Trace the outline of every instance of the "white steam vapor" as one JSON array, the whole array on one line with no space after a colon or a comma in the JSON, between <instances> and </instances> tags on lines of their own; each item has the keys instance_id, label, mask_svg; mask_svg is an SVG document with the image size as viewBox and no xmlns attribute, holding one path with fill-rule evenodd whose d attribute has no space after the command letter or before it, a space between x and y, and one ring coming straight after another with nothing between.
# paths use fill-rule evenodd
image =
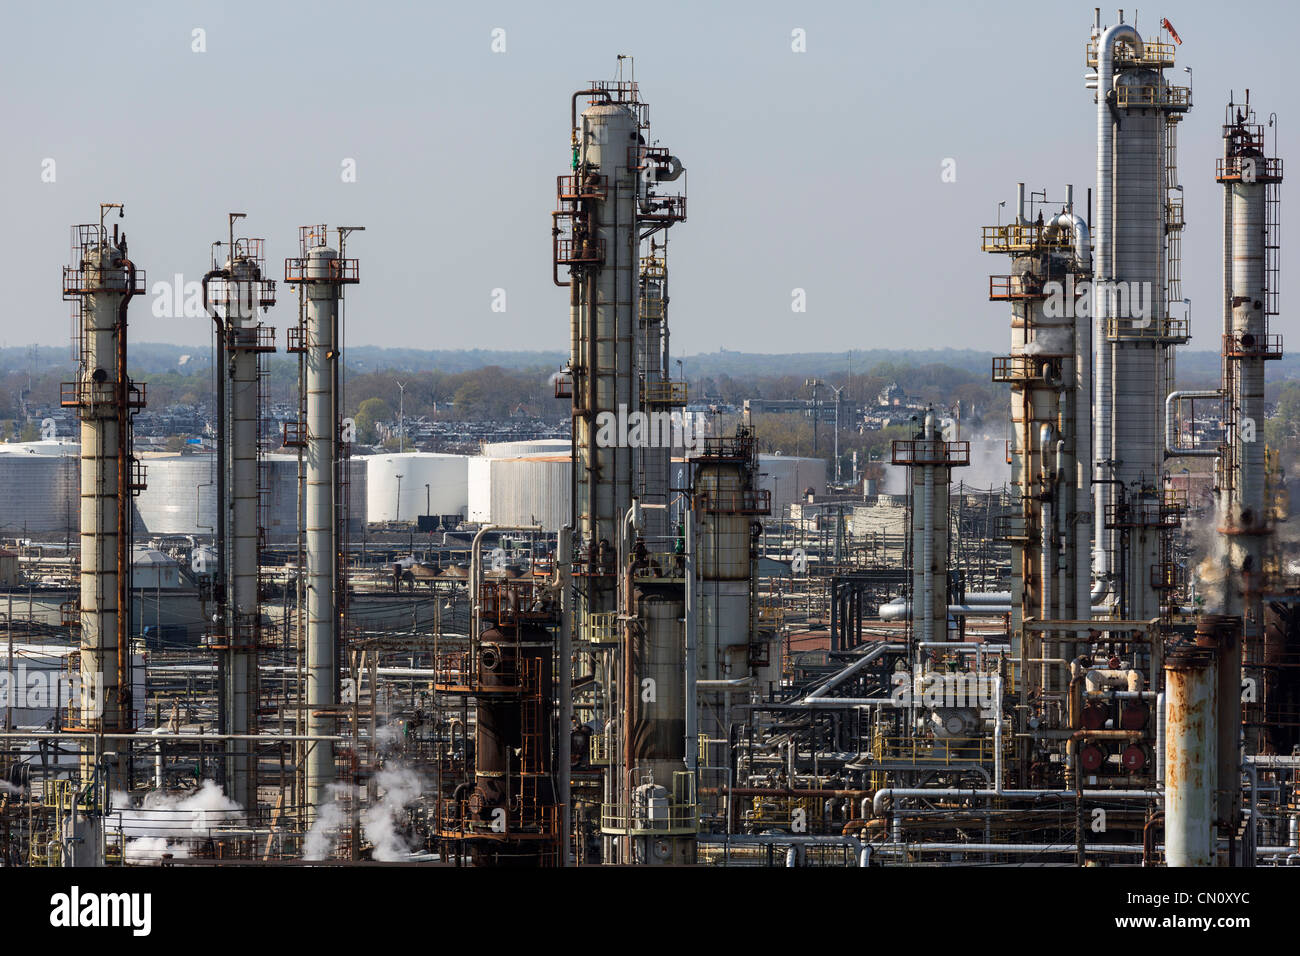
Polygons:
<instances>
[{"instance_id":1,"label":"white steam vapor","mask_svg":"<svg viewBox=\"0 0 1300 956\"><path fill-rule=\"evenodd\" d=\"M368 808L362 815L363 836L373 844L373 859L384 862L393 862L410 856L411 848L398 833L398 826L403 817L403 811L418 798L423 789L423 783L419 775L409 768L399 765L382 769L376 778L376 784L384 791L379 801Z\"/></svg>"},{"instance_id":2,"label":"white steam vapor","mask_svg":"<svg viewBox=\"0 0 1300 956\"><path fill-rule=\"evenodd\" d=\"M391 764L376 774L375 781L380 791L379 799L360 814L361 836L372 845L372 858L383 863L405 860L413 852L399 832L406 808L416 801L424 788L424 780L410 768L400 764ZM351 804L360 798L358 789L347 784L332 784L328 787L329 801L319 808L315 820L304 841L303 860L314 861L330 859L337 847L339 830L347 824Z\"/></svg>"},{"instance_id":3,"label":"white steam vapor","mask_svg":"<svg viewBox=\"0 0 1300 956\"><path fill-rule=\"evenodd\" d=\"M330 796L329 801L317 809L316 817L305 838L303 853L303 859L310 861L325 860L332 855L337 845L338 830L347 822L347 809L340 801L341 796L355 799L356 789L346 784L331 784L326 788Z\"/></svg>"},{"instance_id":4,"label":"white steam vapor","mask_svg":"<svg viewBox=\"0 0 1300 956\"><path fill-rule=\"evenodd\" d=\"M127 794L115 791L111 796L108 828L112 836L126 839L124 854L127 862L146 862L159 859L166 852L178 857L190 856L188 844L206 835L210 829L243 821L243 808L225 795L222 789L213 780L204 780L197 790L182 794L153 791L145 795L139 806L135 806Z\"/></svg>"},{"instance_id":5,"label":"white steam vapor","mask_svg":"<svg viewBox=\"0 0 1300 956\"><path fill-rule=\"evenodd\" d=\"M1067 354L1073 352L1073 338L1072 331L1067 328L1037 328L1034 340L1026 344L1023 349L1023 355L1052 354Z\"/></svg>"}]
</instances>

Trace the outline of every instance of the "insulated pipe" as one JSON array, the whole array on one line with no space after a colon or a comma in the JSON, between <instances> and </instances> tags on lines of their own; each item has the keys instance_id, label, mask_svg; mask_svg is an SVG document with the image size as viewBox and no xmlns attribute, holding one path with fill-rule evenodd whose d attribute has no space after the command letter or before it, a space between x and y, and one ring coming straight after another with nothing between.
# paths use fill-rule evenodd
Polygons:
<instances>
[{"instance_id":1,"label":"insulated pipe","mask_svg":"<svg viewBox=\"0 0 1300 956\"><path fill-rule=\"evenodd\" d=\"M872 804L874 816L884 816L884 801L899 798L1002 799L1034 801L1048 799L1073 800L1079 797L1084 799L1126 801L1158 801L1163 797L1159 790L1099 789L1094 790L1008 789L925 788L885 788L876 791Z\"/></svg>"},{"instance_id":2,"label":"insulated pipe","mask_svg":"<svg viewBox=\"0 0 1300 956\"><path fill-rule=\"evenodd\" d=\"M1103 668L1094 668L1087 671L1085 678L1085 685L1088 693L1097 693L1105 689L1122 689L1132 692L1140 692L1143 681L1141 673L1133 668L1128 670Z\"/></svg>"},{"instance_id":3,"label":"insulated pipe","mask_svg":"<svg viewBox=\"0 0 1300 956\"><path fill-rule=\"evenodd\" d=\"M882 642L860 657L851 664L816 687L801 701L794 702L800 706L813 706L828 701L839 701L843 698L824 698L824 694L847 679L868 664L878 659L890 648L889 644Z\"/></svg>"},{"instance_id":4,"label":"insulated pipe","mask_svg":"<svg viewBox=\"0 0 1300 956\"><path fill-rule=\"evenodd\" d=\"M1074 392L1071 399L1072 427L1070 439L1073 443L1075 535L1074 539L1075 583L1075 613L1083 617L1085 609L1097 605L1106 595L1110 583L1103 574L1093 580L1093 551L1085 517L1093 507L1093 488L1092 484L1094 452L1093 439L1093 340L1091 332L1091 315L1078 314L1083 310L1076 309L1074 327ZM1091 253L1078 265L1092 274Z\"/></svg>"},{"instance_id":5,"label":"insulated pipe","mask_svg":"<svg viewBox=\"0 0 1300 956\"><path fill-rule=\"evenodd\" d=\"M934 596L933 550L934 528L934 467L926 464L923 468L924 482L923 522L923 551L922 640L927 642L933 640ZM934 438L934 419L932 411L927 411L924 426L924 435L927 441L932 442ZM1020 189L1023 195L1023 183Z\"/></svg>"},{"instance_id":6,"label":"insulated pipe","mask_svg":"<svg viewBox=\"0 0 1300 956\"><path fill-rule=\"evenodd\" d=\"M994 680L995 721L994 732L994 789L1000 793L1002 789L1003 773L1003 749L1002 745L1003 737L1003 679L1001 674L996 674Z\"/></svg>"},{"instance_id":7,"label":"insulated pipe","mask_svg":"<svg viewBox=\"0 0 1300 956\"><path fill-rule=\"evenodd\" d=\"M165 758L161 740L159 741L155 761L155 789L160 790L165 790ZM156 736L167 733L167 727L163 726L155 729L153 733Z\"/></svg>"},{"instance_id":8,"label":"insulated pipe","mask_svg":"<svg viewBox=\"0 0 1300 956\"><path fill-rule=\"evenodd\" d=\"M1114 47L1121 39L1130 44L1139 58L1145 53L1142 41L1134 26L1121 23L1110 27L1101 34L1097 46L1098 67L1097 72L1097 204L1095 237L1094 288L1114 280L1112 220L1113 204L1113 141L1114 127L1111 114L1114 74ZM1094 451L1097 468L1111 459L1111 438L1112 394L1110 345L1106 333L1110 312L1109 295L1094 295L1096 378L1096 439ZM1109 574L1110 535L1105 522L1106 507L1109 501L1109 486L1099 483L1095 488L1094 521L1095 565L1098 576L1103 577Z\"/></svg>"},{"instance_id":9,"label":"insulated pipe","mask_svg":"<svg viewBox=\"0 0 1300 956\"><path fill-rule=\"evenodd\" d=\"M571 593L572 527L566 523L560 530L556 551L561 611L561 624L557 655L558 659L559 732L557 736L557 756L561 818L561 851L559 861L561 866L570 866L572 862L569 836L572 824L571 746L573 715L572 675L573 671L572 650L572 598Z\"/></svg>"},{"instance_id":10,"label":"insulated pipe","mask_svg":"<svg viewBox=\"0 0 1300 956\"><path fill-rule=\"evenodd\" d=\"M1049 454L1054 442L1055 428L1049 423L1043 423L1039 430L1039 466L1042 491L1040 522L1040 591L1039 599L1040 618L1046 622L1054 618L1052 601L1053 579L1053 567L1055 559L1055 549L1053 545L1053 510L1052 501L1054 493L1055 476L1049 464ZM1050 689L1048 668L1044 664L1041 682L1044 689ZM1051 641L1052 632L1043 632L1042 641Z\"/></svg>"},{"instance_id":11,"label":"insulated pipe","mask_svg":"<svg viewBox=\"0 0 1300 956\"><path fill-rule=\"evenodd\" d=\"M684 659L685 761L686 769L694 775L698 764L698 705L697 700L699 684L709 682L699 682L697 658L698 638L698 599L696 573L696 539L695 514L692 502L688 505L682 518L684 525L684 573L685 577L684 596Z\"/></svg>"},{"instance_id":12,"label":"insulated pipe","mask_svg":"<svg viewBox=\"0 0 1300 956\"><path fill-rule=\"evenodd\" d=\"M475 534L471 544L471 563L469 579L471 622L470 629L471 640L476 640L481 632L481 608L480 604L482 543L485 534L506 531L540 532L544 529L539 525L504 525L488 523L481 526Z\"/></svg>"},{"instance_id":13,"label":"insulated pipe","mask_svg":"<svg viewBox=\"0 0 1300 956\"><path fill-rule=\"evenodd\" d=\"M951 604L946 607L947 615L959 617L1000 617L1011 613L1013 607L1008 603L1003 605L963 604ZM905 620L912 612L911 602L883 604L879 610L879 620L884 621L892 621ZM1091 614L1098 616L1107 614L1110 609L1101 605L1092 605ZM922 642L931 645L937 642Z\"/></svg>"},{"instance_id":14,"label":"insulated pipe","mask_svg":"<svg viewBox=\"0 0 1300 956\"><path fill-rule=\"evenodd\" d=\"M1167 720L1165 695L1163 691L1156 696L1157 735L1155 752L1156 760L1156 785L1163 788L1165 783L1165 743Z\"/></svg>"},{"instance_id":15,"label":"insulated pipe","mask_svg":"<svg viewBox=\"0 0 1300 956\"><path fill-rule=\"evenodd\" d=\"M1080 844L990 843L926 842L898 844L883 844L876 852L887 852L896 847L907 853L927 853L931 852L952 853L981 853L1044 854L1077 854ZM1143 846L1138 844L1086 844L1083 848L1086 853L1109 855L1141 855L1144 851Z\"/></svg>"},{"instance_id":16,"label":"insulated pipe","mask_svg":"<svg viewBox=\"0 0 1300 956\"><path fill-rule=\"evenodd\" d=\"M1087 224L1081 217L1070 212L1062 212L1046 222L1044 230L1044 240L1053 241L1059 231L1069 231L1073 236L1073 250L1075 259L1078 266L1085 269L1090 269L1092 247L1090 234Z\"/></svg>"},{"instance_id":17,"label":"insulated pipe","mask_svg":"<svg viewBox=\"0 0 1300 956\"><path fill-rule=\"evenodd\" d=\"M1178 443L1179 435L1176 421L1178 405L1181 399L1196 399L1200 398L1223 399L1222 390L1183 390L1169 392L1165 402L1165 457L1203 457L1212 458L1218 456L1220 452L1219 447L1191 448L1181 448Z\"/></svg>"}]
</instances>

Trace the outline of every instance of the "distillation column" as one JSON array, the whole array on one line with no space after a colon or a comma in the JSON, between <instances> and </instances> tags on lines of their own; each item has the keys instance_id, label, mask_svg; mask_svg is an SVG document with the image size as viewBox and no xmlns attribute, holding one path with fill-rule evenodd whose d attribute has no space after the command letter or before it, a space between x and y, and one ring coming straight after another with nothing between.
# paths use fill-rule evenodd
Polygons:
<instances>
[{"instance_id":1,"label":"distillation column","mask_svg":"<svg viewBox=\"0 0 1300 956\"><path fill-rule=\"evenodd\" d=\"M726 740L732 724L745 722L733 712L733 705L778 676L769 651L757 642L754 591L756 553L754 523L770 513L770 492L756 487L757 459L753 430L741 425L734 437L705 438L702 452L693 459L693 519L699 523L695 538L695 565L698 574L697 651L699 734L710 740Z\"/></svg>"},{"instance_id":2,"label":"distillation column","mask_svg":"<svg viewBox=\"0 0 1300 956\"><path fill-rule=\"evenodd\" d=\"M260 642L259 561L260 354L274 350L274 330L260 323L259 310L274 304L274 282L263 278L262 239L242 239L234 243L215 296L224 313L223 350L225 385L222 462L229 503L223 502L218 519L225 522L222 546L224 595L223 707L224 731L236 736L257 733L258 647ZM256 804L257 770L254 749L247 741L232 740L228 744L227 794L244 808Z\"/></svg>"},{"instance_id":3,"label":"distillation column","mask_svg":"<svg viewBox=\"0 0 1300 956\"><path fill-rule=\"evenodd\" d=\"M1101 578L1123 584L1111 593L1119 613L1127 619L1151 619L1161 614L1163 584L1157 571L1168 561L1168 533L1176 523L1164 500L1162 414L1168 386L1170 346L1187 339L1186 328L1167 319L1167 267L1170 231L1168 194L1173 185L1172 138L1176 122L1191 105L1189 90L1167 83L1163 71L1174 65L1173 44L1156 41L1145 45L1134 26L1123 23L1102 30L1097 26L1088 52L1089 64L1096 66L1097 168L1097 207L1093 232L1096 245L1094 277L1096 425L1095 520L1096 571Z\"/></svg>"},{"instance_id":4,"label":"distillation column","mask_svg":"<svg viewBox=\"0 0 1300 956\"><path fill-rule=\"evenodd\" d=\"M1012 224L985 228L984 250L1012 255L1012 274L990 277L990 299L1012 304L1011 355L993 359L993 380L1010 385L1012 412L1012 483L1019 496L1019 512L1006 530L1012 553L1011 637L1014 688L1026 717L1034 716L1042 726L1062 726L1064 696L1060 669L1052 664L1022 665L1021 661L1075 656L1068 635L1024 627L1026 619L1072 621L1090 618L1090 530L1086 520L1091 511L1091 430L1088 414L1091 392L1091 327L1085 292L1091 269L1091 245L1086 223L1074 213L1072 187L1062 211L1046 219L1025 216L1024 185L1019 183L1016 218ZM1045 711L1030 711L1030 700L1049 704ZM1051 643L1059 637L1068 641L1063 646Z\"/></svg>"},{"instance_id":5,"label":"distillation column","mask_svg":"<svg viewBox=\"0 0 1300 956\"><path fill-rule=\"evenodd\" d=\"M1224 156L1218 163L1216 179L1224 186L1224 276L1223 383L1225 434L1218 476L1220 533L1225 537L1224 613L1242 616L1248 679L1252 677L1259 696L1263 697L1267 673L1250 664L1262 661L1264 616L1262 594L1267 586L1266 571L1272 532L1270 507L1266 497L1267 468L1261 430L1267 414L1265 404L1265 362L1282 357L1281 336L1269 333L1270 316L1277 314L1278 193L1283 169L1279 159L1266 157L1263 126L1255 124L1248 96L1244 107L1229 103L1224 129ZM1257 753L1264 720L1257 708L1247 708L1247 752Z\"/></svg>"},{"instance_id":6,"label":"distillation column","mask_svg":"<svg viewBox=\"0 0 1300 956\"><path fill-rule=\"evenodd\" d=\"M636 203L637 177L629 162L629 151L636 145L639 133L633 104L611 102L607 99L584 110L578 130L577 187L583 199L585 217L574 222L575 255L581 256L572 281L577 290L578 353L573 356L576 455L574 510L580 545L574 553L589 564L579 588L579 615L614 611L614 553L632 497L632 451L617 440L598 440L599 422L639 409L635 355L638 278Z\"/></svg>"},{"instance_id":7,"label":"distillation column","mask_svg":"<svg viewBox=\"0 0 1300 956\"><path fill-rule=\"evenodd\" d=\"M669 536L670 472L672 452L672 417L675 411L679 417L685 402L685 384L670 380L668 365L667 284L666 249L653 248L650 255L641 259L637 366L641 379L641 395L654 437L670 439L655 441L638 450L638 496L644 508L644 535L658 551Z\"/></svg>"},{"instance_id":8,"label":"distillation column","mask_svg":"<svg viewBox=\"0 0 1300 956\"><path fill-rule=\"evenodd\" d=\"M597 706L610 759L603 801L606 860L648 862L635 849L634 801L660 800L635 777L658 761L661 706L651 719L640 695L647 679L665 661L680 676L682 579L634 588L631 564L634 554L647 550L645 514L656 512L648 527L666 533L666 508L637 509L639 541L634 546L629 536L635 491L641 487L652 505L667 504L668 447L630 422L653 408L642 389L663 389L662 309L651 307L651 329L640 333L641 241L685 217L684 197L656 197L654 184L678 178L682 164L660 148L646 146L646 110L634 83L618 81L578 91L572 98L572 174L559 177L553 230L555 283L570 288L571 355L568 369L573 401L575 621L589 648L579 647L579 663L591 662L599 688ZM663 276L651 270L649 286L657 306L664 301ZM598 100L577 116L577 101L582 95ZM681 766L681 734L673 734L672 752ZM559 266L569 268L570 282L558 279ZM655 365L648 376L641 362Z\"/></svg>"},{"instance_id":9,"label":"distillation column","mask_svg":"<svg viewBox=\"0 0 1300 956\"><path fill-rule=\"evenodd\" d=\"M969 442L945 440L931 408L926 413L917 438L893 441L891 456L892 464L909 468L911 564L912 576L910 605L913 643L923 643L947 641L949 544L949 491L952 467L969 465Z\"/></svg>"},{"instance_id":10,"label":"distillation column","mask_svg":"<svg viewBox=\"0 0 1300 956\"><path fill-rule=\"evenodd\" d=\"M120 204L102 204L100 223L73 227L73 250L77 263L64 268L63 297L74 302L79 354L78 381L62 386L61 405L76 408L81 422L81 505L80 656L79 730L129 733L134 727L137 702L132 699L130 634L131 494L140 486L131 449L131 420L134 410L143 406L143 392L127 376L127 310L130 299L144 287L144 275L127 257L126 240L115 225L110 236L103 223L106 212ZM84 784L95 774L95 745L86 744L80 765ZM126 789L126 760L120 756L110 779L99 783ZM130 748L121 740L108 742L108 749L124 755Z\"/></svg>"},{"instance_id":11,"label":"distillation column","mask_svg":"<svg viewBox=\"0 0 1300 956\"><path fill-rule=\"evenodd\" d=\"M341 258L341 253L326 244L326 227L312 226L301 229L300 257L286 262L286 282L300 284L306 291L305 326L303 332L306 401L304 518L305 526L306 651L306 726L310 736L333 736L336 726L334 710L338 704L338 674L337 657L340 628L342 572L339 562L339 487L340 457L339 379L342 345L339 334L339 316L342 285L357 282L357 260ZM335 749L332 742L310 741L306 759L306 801L309 820L329 800L328 787L335 777Z\"/></svg>"}]
</instances>

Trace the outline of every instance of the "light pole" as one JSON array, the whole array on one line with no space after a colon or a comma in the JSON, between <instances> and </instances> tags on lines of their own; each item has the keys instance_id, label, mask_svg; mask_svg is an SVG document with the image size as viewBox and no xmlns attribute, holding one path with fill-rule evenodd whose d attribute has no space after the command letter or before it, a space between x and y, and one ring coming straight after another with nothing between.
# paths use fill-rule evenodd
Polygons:
<instances>
[{"instance_id":1,"label":"light pole","mask_svg":"<svg viewBox=\"0 0 1300 956\"><path fill-rule=\"evenodd\" d=\"M400 502L402 474L398 473L396 476L397 484L395 515L395 522L400 522Z\"/></svg>"},{"instance_id":2,"label":"light pole","mask_svg":"<svg viewBox=\"0 0 1300 956\"><path fill-rule=\"evenodd\" d=\"M805 381L805 387L810 387L812 391L813 419L814 419L814 447L813 451L815 456L818 450L818 430L820 414L820 406L818 400L818 388L824 386L824 382L817 378L810 378Z\"/></svg>"},{"instance_id":3,"label":"light pole","mask_svg":"<svg viewBox=\"0 0 1300 956\"><path fill-rule=\"evenodd\" d=\"M847 388L847 383L837 388L833 386L829 386L834 393L835 403L834 444L834 481L837 487L840 483L841 468L838 447L840 396L841 392Z\"/></svg>"},{"instance_id":4,"label":"light pole","mask_svg":"<svg viewBox=\"0 0 1300 956\"><path fill-rule=\"evenodd\" d=\"M400 382L396 382L399 389L399 453L404 452L404 383Z\"/></svg>"}]
</instances>

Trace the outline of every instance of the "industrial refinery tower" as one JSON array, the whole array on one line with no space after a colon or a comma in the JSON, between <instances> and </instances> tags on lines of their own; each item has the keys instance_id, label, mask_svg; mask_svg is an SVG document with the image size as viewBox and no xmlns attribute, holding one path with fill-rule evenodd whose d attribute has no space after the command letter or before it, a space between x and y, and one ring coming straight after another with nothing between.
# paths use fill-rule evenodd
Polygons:
<instances>
[{"instance_id":1,"label":"industrial refinery tower","mask_svg":"<svg viewBox=\"0 0 1300 956\"><path fill-rule=\"evenodd\" d=\"M285 444L300 448L304 570L299 597L300 619L305 614L306 693L303 705L308 736L305 758L305 804L309 821L329 800L328 788L335 776L335 746L328 738L335 734L339 699L338 660L347 585L341 556L345 501L342 491L346 461L340 414L342 356L341 307L344 286L359 282L359 260L344 257L347 234L361 227L337 227L338 250L328 245L326 225L301 226L298 257L286 259L285 281L300 287L299 327L289 330L289 350L300 352L300 394L303 404L295 428L286 429Z\"/></svg>"},{"instance_id":2,"label":"industrial refinery tower","mask_svg":"<svg viewBox=\"0 0 1300 956\"><path fill-rule=\"evenodd\" d=\"M1098 12L1086 60L1096 71L1086 85L1095 90L1097 137L1092 310L1095 316L1094 573L1110 588L1109 601L1118 617L1144 621L1161 615L1171 571L1170 538L1178 523L1178 509L1163 490L1163 403L1173 384L1173 346L1189 340L1188 319L1171 315L1170 303L1181 303L1179 240L1183 222L1181 192L1176 173L1176 126L1191 105L1190 89L1169 83L1163 73L1174 66L1174 42L1144 41L1134 26L1122 23L1102 29Z\"/></svg>"},{"instance_id":3,"label":"industrial refinery tower","mask_svg":"<svg viewBox=\"0 0 1300 956\"><path fill-rule=\"evenodd\" d=\"M214 530L218 564L214 590L216 609L211 645L221 656L220 726L227 739L226 793L242 807L255 807L257 785L255 747L243 737L257 733L258 653L261 640L261 610L259 601L260 489L262 390L261 354L275 352L274 329L260 322L259 313L275 304L275 282L266 278L262 239L235 239L233 226L244 214L231 213L223 258L218 241L212 267L204 278L205 301L215 326L217 345L217 394L218 416L216 470L217 526Z\"/></svg>"},{"instance_id":4,"label":"industrial refinery tower","mask_svg":"<svg viewBox=\"0 0 1300 956\"><path fill-rule=\"evenodd\" d=\"M1266 496L1267 467L1262 429L1265 416L1265 362L1282 358L1282 338L1270 330L1271 319L1279 313L1279 191L1283 173L1281 159L1266 155L1264 127L1256 122L1247 91L1245 105L1228 103L1223 131L1223 157L1217 162L1216 179L1223 187L1223 282L1222 385L1224 438L1217 463L1219 533L1225 537L1226 578L1223 588L1224 614L1242 617L1247 682L1253 688L1245 716L1247 753L1264 753L1271 723L1264 710L1273 687L1275 670L1266 666L1263 595L1269 584L1270 548L1273 533L1271 505Z\"/></svg>"},{"instance_id":5,"label":"industrial refinery tower","mask_svg":"<svg viewBox=\"0 0 1300 956\"><path fill-rule=\"evenodd\" d=\"M1075 633L1026 627L1026 622L1087 622L1091 618L1090 567L1090 500L1092 335L1091 314L1083 294L1091 274L1091 243L1087 223L1075 210L1071 187L1062 206L1050 207L1045 194L1033 194L1027 202L1023 183L1018 185L1013 222L984 229L983 250L1010 256L1011 272L989 277L989 300L1008 303L1011 310L1011 354L993 359L993 381L1009 384L1011 392L1011 475L1019 506L1002 531L1011 545L1011 690L1015 693L1019 713L1048 719L1052 727L1065 726L1065 675L1052 661L1073 658L1088 648L1075 648ZM1021 743L1022 764L1028 760L1028 749ZM1046 712L1033 712L1034 705L1045 706Z\"/></svg>"},{"instance_id":6,"label":"industrial refinery tower","mask_svg":"<svg viewBox=\"0 0 1300 956\"><path fill-rule=\"evenodd\" d=\"M63 268L63 298L73 302L74 344L78 360L78 379L61 387L61 406L75 409L81 422L81 478L80 689L75 728L90 733L130 733L143 702L133 699L131 636L131 496L143 486L143 475L131 450L132 419L145 402L144 387L131 381L127 369L127 312L131 299L145 290L145 275L128 259L126 238L115 223L110 233L104 221L110 210L125 214L121 204L103 203L98 223L73 226L73 264ZM107 740L108 751L120 755L112 767L97 761L106 738L97 738L83 746L81 768L82 783L97 782L96 793L107 794L109 787L127 788L126 740Z\"/></svg>"},{"instance_id":7,"label":"industrial refinery tower","mask_svg":"<svg viewBox=\"0 0 1300 956\"><path fill-rule=\"evenodd\" d=\"M679 178L683 165L664 148L650 145L648 113L635 82L618 80L577 91L571 98L571 173L558 177L553 229L554 280L570 291L570 352L568 372L557 393L573 396L573 568L578 669L594 674L598 695L584 710L597 721L609 759L600 813L604 860L627 862L685 861L693 858L694 808L689 822L651 839L638 823L653 807L686 800L662 798L684 767L685 697L681 623L685 601L681 571L661 559L672 543L650 536L668 530L664 513L647 523L647 509L667 513L667 453L659 441L631 441L621 425L633 415L663 412L680 403L681 389L666 382L665 282L653 248L643 265L643 244L654 234L685 218L685 196L658 194L656 186ZM585 96L591 102L579 117L578 100ZM569 269L569 282L559 279L560 266ZM640 308L643 284L648 309Z\"/></svg>"}]
</instances>

